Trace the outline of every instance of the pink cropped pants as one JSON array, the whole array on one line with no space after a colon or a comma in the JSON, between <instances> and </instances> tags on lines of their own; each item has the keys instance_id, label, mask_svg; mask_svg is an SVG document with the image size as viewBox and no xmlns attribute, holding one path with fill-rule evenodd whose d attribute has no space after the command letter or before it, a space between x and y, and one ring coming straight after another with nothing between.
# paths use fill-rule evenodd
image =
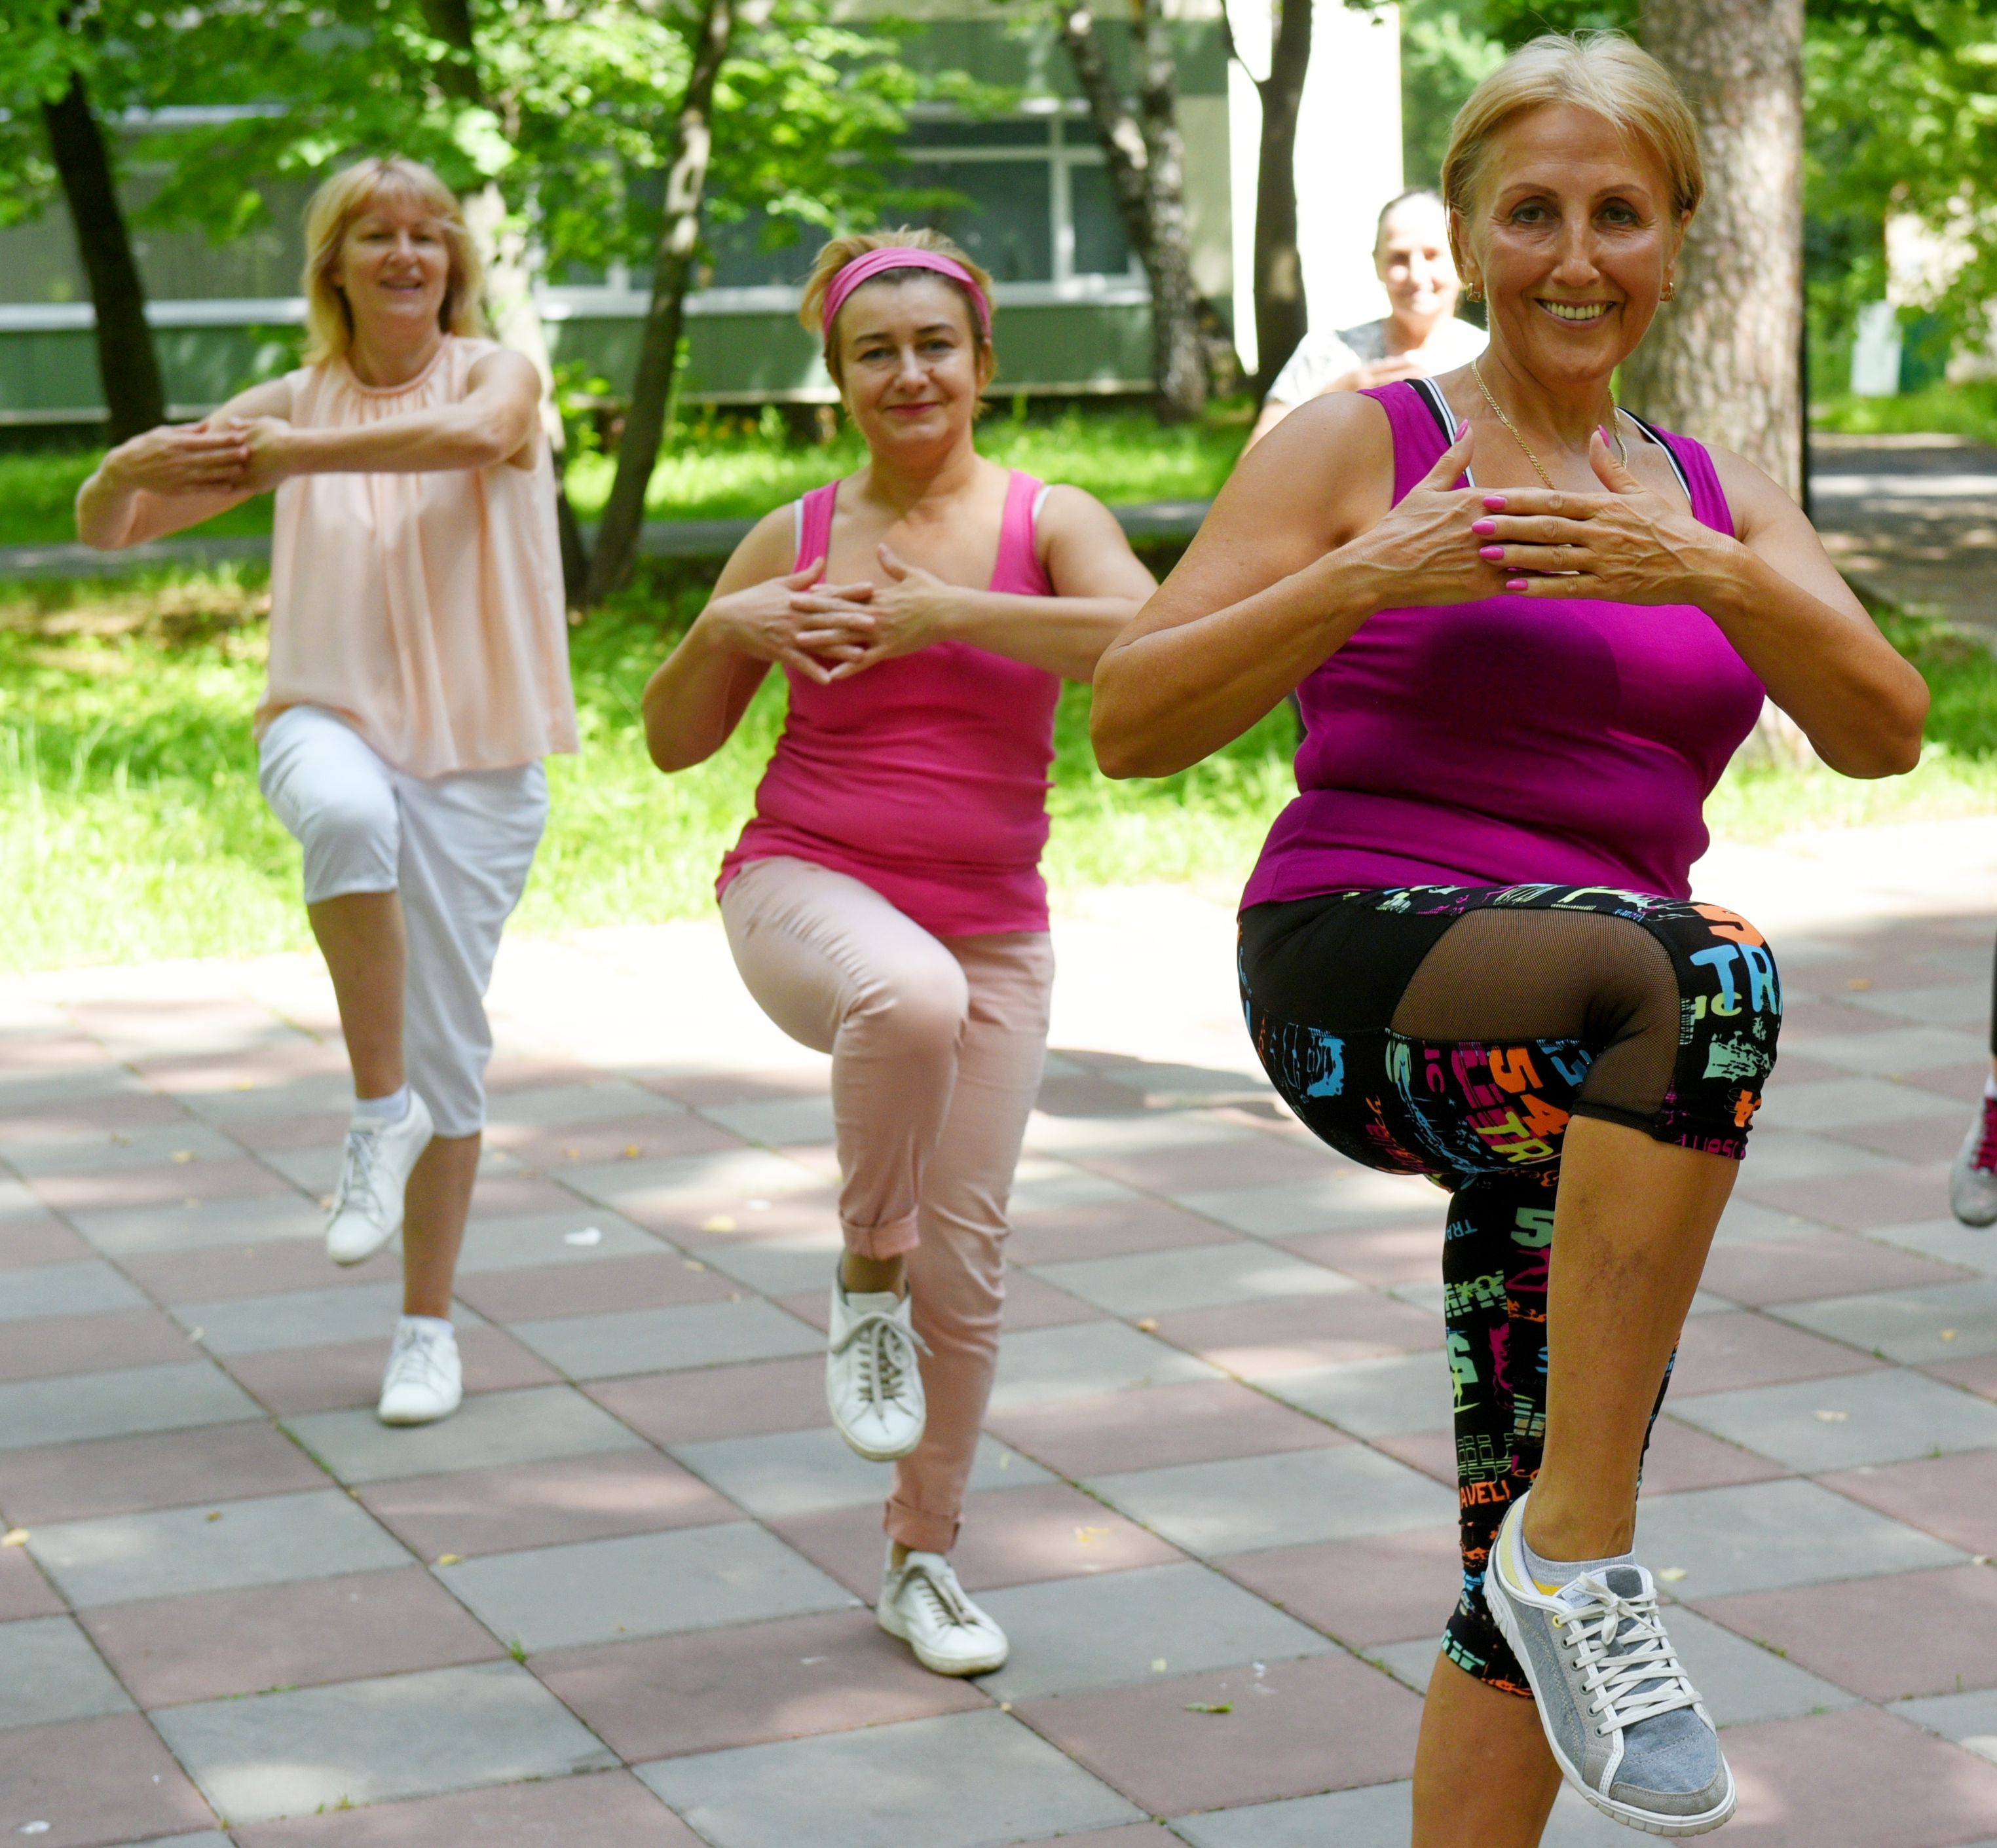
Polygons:
<instances>
[{"instance_id":1,"label":"pink cropped pants","mask_svg":"<svg viewBox=\"0 0 1997 1848\"><path fill-rule=\"evenodd\" d=\"M945 1552L953 1545L998 1354L1009 1191L1044 1064L1054 960L1046 933L1017 933L938 939L858 880L806 861L780 857L752 862L728 884L720 906L736 964L758 1005L793 1039L832 1056L832 1098L843 1183L839 1211L847 1248L869 1258L907 1253L914 1325L930 1350L921 1362L929 1414L921 1446L898 1465L885 1524L889 1536L913 1550Z\"/></svg>"}]
</instances>

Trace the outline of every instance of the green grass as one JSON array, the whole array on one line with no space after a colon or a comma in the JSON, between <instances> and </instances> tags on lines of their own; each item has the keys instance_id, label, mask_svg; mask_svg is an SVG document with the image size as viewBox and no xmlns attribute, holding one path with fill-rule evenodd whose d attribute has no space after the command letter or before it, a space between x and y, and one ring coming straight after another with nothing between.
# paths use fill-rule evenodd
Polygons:
<instances>
[{"instance_id":1,"label":"green grass","mask_svg":"<svg viewBox=\"0 0 1997 1848\"><path fill-rule=\"evenodd\" d=\"M1856 436L1937 433L1963 436L1981 443L1997 444L1997 381L1937 385L1892 398L1859 398L1843 393L1812 403L1812 426L1823 430Z\"/></svg>"},{"instance_id":2,"label":"green grass","mask_svg":"<svg viewBox=\"0 0 1997 1848\"><path fill-rule=\"evenodd\" d=\"M0 454L0 545L38 545L74 541L76 536L73 509L77 491L102 457L102 449ZM221 537L267 534L271 526L271 500L264 495L205 523L197 530L202 534Z\"/></svg>"}]
</instances>

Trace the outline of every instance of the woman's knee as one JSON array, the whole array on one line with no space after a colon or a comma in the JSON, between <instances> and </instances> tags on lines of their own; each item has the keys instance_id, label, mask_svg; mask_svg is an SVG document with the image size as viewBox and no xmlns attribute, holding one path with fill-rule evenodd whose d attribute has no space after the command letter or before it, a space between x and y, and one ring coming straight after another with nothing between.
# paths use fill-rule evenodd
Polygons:
<instances>
[{"instance_id":1,"label":"woman's knee","mask_svg":"<svg viewBox=\"0 0 1997 1848\"><path fill-rule=\"evenodd\" d=\"M863 1034L871 1050L913 1055L950 1051L959 1043L969 1015L968 984L956 960L940 948L939 955L881 969L860 987L848 1011L843 1029Z\"/></svg>"},{"instance_id":2,"label":"woman's knee","mask_svg":"<svg viewBox=\"0 0 1997 1848\"><path fill-rule=\"evenodd\" d=\"M398 884L400 832L397 805L391 790L364 782L326 793L298 822L295 829L305 857L306 898L309 904L353 893L392 891Z\"/></svg>"}]
</instances>

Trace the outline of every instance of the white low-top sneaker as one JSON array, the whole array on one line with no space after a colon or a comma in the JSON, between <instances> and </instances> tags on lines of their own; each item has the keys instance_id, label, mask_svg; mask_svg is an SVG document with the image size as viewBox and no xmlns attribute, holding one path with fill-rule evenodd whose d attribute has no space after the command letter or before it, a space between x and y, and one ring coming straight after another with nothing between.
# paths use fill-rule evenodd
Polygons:
<instances>
[{"instance_id":1,"label":"white low-top sneaker","mask_svg":"<svg viewBox=\"0 0 1997 1848\"><path fill-rule=\"evenodd\" d=\"M392 1426L416 1426L441 1419L459 1408L463 1395L461 1364L452 1327L448 1322L430 1318L405 1315L398 1323L378 1411L381 1422Z\"/></svg>"},{"instance_id":2,"label":"white low-top sneaker","mask_svg":"<svg viewBox=\"0 0 1997 1848\"><path fill-rule=\"evenodd\" d=\"M1983 1099L1953 1166L1950 1177L1950 1204L1954 1216L1964 1225L1984 1228L1997 1223L1997 1099Z\"/></svg>"},{"instance_id":3,"label":"white low-top sneaker","mask_svg":"<svg viewBox=\"0 0 1997 1848\"><path fill-rule=\"evenodd\" d=\"M998 1625L964 1593L947 1557L938 1553L911 1551L900 1567L895 1566L890 1546L876 1615L881 1629L908 1643L920 1664L933 1672L946 1676L972 1676L995 1671L1005 1664L1010 1646Z\"/></svg>"},{"instance_id":4,"label":"white low-top sneaker","mask_svg":"<svg viewBox=\"0 0 1997 1848\"><path fill-rule=\"evenodd\" d=\"M340 1181L329 1212L326 1235L328 1255L337 1265L349 1266L365 1261L392 1241L403 1227L405 1190L410 1173L433 1136L433 1119L423 1099L412 1091L407 1114L396 1123L356 1116L347 1134Z\"/></svg>"},{"instance_id":5,"label":"white low-top sneaker","mask_svg":"<svg viewBox=\"0 0 1997 1848\"><path fill-rule=\"evenodd\" d=\"M921 1441L926 1423L926 1399L918 1356L925 1346L913 1329L910 1300L890 1292L848 1294L836 1270L830 1302L826 1381L828 1404L835 1426L853 1450L871 1461L892 1461L912 1453Z\"/></svg>"}]
</instances>

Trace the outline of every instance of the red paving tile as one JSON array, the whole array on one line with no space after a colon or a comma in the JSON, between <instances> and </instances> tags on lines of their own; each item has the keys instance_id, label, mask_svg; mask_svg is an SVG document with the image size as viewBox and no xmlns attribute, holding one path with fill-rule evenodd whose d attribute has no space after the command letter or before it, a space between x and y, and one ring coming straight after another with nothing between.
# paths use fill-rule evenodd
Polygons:
<instances>
[{"instance_id":1,"label":"red paving tile","mask_svg":"<svg viewBox=\"0 0 1997 1848\"><path fill-rule=\"evenodd\" d=\"M385 1325L380 1339L328 1344L223 1358L222 1364L237 1381L277 1416L373 1405L378 1400L391 1330ZM457 1338L467 1392L482 1392L553 1383L560 1376L502 1329L488 1326L459 1329Z\"/></svg>"},{"instance_id":2,"label":"red paving tile","mask_svg":"<svg viewBox=\"0 0 1997 1848\"><path fill-rule=\"evenodd\" d=\"M992 1701L967 1681L931 1674L916 1663L906 1646L881 1633L871 1611L848 1611L538 1654L529 1664L539 1677L615 1751L630 1762L701 1752L989 1707Z\"/></svg>"},{"instance_id":3,"label":"red paving tile","mask_svg":"<svg viewBox=\"0 0 1997 1848\"><path fill-rule=\"evenodd\" d=\"M725 1300L741 1287L710 1269L694 1270L677 1253L644 1252L623 1257L460 1274L454 1292L457 1298L490 1319L509 1322Z\"/></svg>"},{"instance_id":4,"label":"red paving tile","mask_svg":"<svg viewBox=\"0 0 1997 1848\"><path fill-rule=\"evenodd\" d=\"M104 1848L104 1845L141 1842L213 1829L215 1816L145 1719L135 1713L0 1731L0 1791L5 1793L6 1815L0 1822L19 1833L26 1822L43 1822L49 1826L31 1838L39 1848Z\"/></svg>"},{"instance_id":5,"label":"red paving tile","mask_svg":"<svg viewBox=\"0 0 1997 1848\"><path fill-rule=\"evenodd\" d=\"M288 1687L312 1685L498 1659L506 1651L426 1570L413 1567L245 1589L105 1606L81 1613L78 1618L141 1707L153 1708Z\"/></svg>"},{"instance_id":6,"label":"red paving tile","mask_svg":"<svg viewBox=\"0 0 1997 1848\"><path fill-rule=\"evenodd\" d=\"M664 1159L743 1147L743 1139L694 1114L672 1115L656 1112L642 1115L550 1126L509 1125L501 1121L488 1126L486 1145L505 1152L528 1167L544 1169L626 1159Z\"/></svg>"},{"instance_id":7,"label":"red paving tile","mask_svg":"<svg viewBox=\"0 0 1997 1848\"><path fill-rule=\"evenodd\" d=\"M350 1069L343 1046L336 1040L318 1043L302 1040L244 1053L213 1056L154 1055L132 1061L147 1081L162 1092L177 1096L197 1096L263 1089L287 1084L300 1078L348 1074Z\"/></svg>"},{"instance_id":8,"label":"red paving tile","mask_svg":"<svg viewBox=\"0 0 1997 1848\"><path fill-rule=\"evenodd\" d=\"M391 1481L361 1488L360 1498L371 1512L419 1555L429 1560L448 1552L464 1557L738 1519L740 1511L676 1464L649 1450L630 1450L524 1465Z\"/></svg>"},{"instance_id":9,"label":"red paving tile","mask_svg":"<svg viewBox=\"0 0 1997 1848\"><path fill-rule=\"evenodd\" d=\"M1002 1327L1008 1333L1102 1319L1102 1311L1024 1270L1012 1267L1005 1279Z\"/></svg>"},{"instance_id":10,"label":"red paving tile","mask_svg":"<svg viewBox=\"0 0 1997 1848\"><path fill-rule=\"evenodd\" d=\"M1224 1574L1296 1617L1354 1648L1439 1636L1461 1590L1463 1570L1457 1529L1450 1526L1272 1550L1216 1562Z\"/></svg>"},{"instance_id":11,"label":"red paving tile","mask_svg":"<svg viewBox=\"0 0 1997 1848\"><path fill-rule=\"evenodd\" d=\"M29 1553L21 1546L0 1548L0 1622L62 1614L66 1608L61 1598L43 1577ZM9 1511L5 1519L15 1526L26 1524Z\"/></svg>"},{"instance_id":12,"label":"red paving tile","mask_svg":"<svg viewBox=\"0 0 1997 1848\"><path fill-rule=\"evenodd\" d=\"M1958 1362L1943 1363L1918 1370L1933 1377L1964 1388L1987 1398L1997 1400L1997 1355L1985 1355Z\"/></svg>"},{"instance_id":13,"label":"red paving tile","mask_svg":"<svg viewBox=\"0 0 1997 1848\"><path fill-rule=\"evenodd\" d=\"M829 1067L771 1073L726 1071L637 1077L636 1081L648 1089L695 1108L826 1097L829 1094Z\"/></svg>"},{"instance_id":14,"label":"red paving tile","mask_svg":"<svg viewBox=\"0 0 1997 1848\"><path fill-rule=\"evenodd\" d=\"M474 1226L481 1219L574 1212L579 1206L588 1204L576 1194L539 1175L481 1175L475 1188L471 1217Z\"/></svg>"},{"instance_id":15,"label":"red paving tile","mask_svg":"<svg viewBox=\"0 0 1997 1848\"><path fill-rule=\"evenodd\" d=\"M98 1255L88 1242L53 1215L30 1212L0 1219L0 1271L49 1264L85 1261Z\"/></svg>"},{"instance_id":16,"label":"red paving tile","mask_svg":"<svg viewBox=\"0 0 1997 1848\"><path fill-rule=\"evenodd\" d=\"M1055 1841L1050 1838L1036 1843L1021 1844L1019 1848L1179 1848L1183 1839L1172 1833L1161 1824L1147 1823L1105 1831L1065 1836Z\"/></svg>"},{"instance_id":17,"label":"red paving tile","mask_svg":"<svg viewBox=\"0 0 1997 1848\"><path fill-rule=\"evenodd\" d=\"M1877 1227L1906 1223L1932 1215L1947 1199L1947 1164L1927 1163L1863 1173L1755 1186L1750 1177L1740 1196L1832 1226L1859 1232Z\"/></svg>"},{"instance_id":18,"label":"red paving tile","mask_svg":"<svg viewBox=\"0 0 1997 1848\"><path fill-rule=\"evenodd\" d=\"M1642 1487L1646 1493L1662 1494L1772 1480L1792 1474L1785 1467L1676 1421L1668 1414L1656 1420L1643 1465Z\"/></svg>"},{"instance_id":19,"label":"red paving tile","mask_svg":"<svg viewBox=\"0 0 1997 1848\"><path fill-rule=\"evenodd\" d=\"M1702 1601L1695 1608L1741 1635L1774 1646L1792 1661L1875 1701L1997 1687L1997 1570L1976 1565L1963 1566Z\"/></svg>"},{"instance_id":20,"label":"red paving tile","mask_svg":"<svg viewBox=\"0 0 1997 1848\"><path fill-rule=\"evenodd\" d=\"M1384 1288L1402 1284L1433 1283L1440 1281L1441 1240L1434 1226L1399 1226L1316 1233L1274 1242L1300 1256L1337 1270L1374 1288Z\"/></svg>"},{"instance_id":21,"label":"red paving tile","mask_svg":"<svg viewBox=\"0 0 1997 1848\"><path fill-rule=\"evenodd\" d=\"M1184 1194L1320 1179L1338 1165L1342 1159L1323 1146L1271 1136L1200 1141L1203 1125L1188 1124L1185 1143L1128 1153L1098 1155L1078 1153L1067 1157L1075 1165L1128 1185L1158 1195Z\"/></svg>"},{"instance_id":22,"label":"red paving tile","mask_svg":"<svg viewBox=\"0 0 1997 1848\"><path fill-rule=\"evenodd\" d=\"M1230 1372L1250 1377L1440 1347L1443 1331L1440 1318L1371 1291L1361 1290L1329 1295L1281 1298L1179 1312L1159 1318L1160 1337Z\"/></svg>"},{"instance_id":23,"label":"red paving tile","mask_svg":"<svg viewBox=\"0 0 1997 1848\"><path fill-rule=\"evenodd\" d=\"M1171 1546L1065 1484L980 1492L967 1498L962 1532L950 1557L963 1583L973 1593L1013 1585L1181 1562L1185 1556ZM858 1595L871 1601L878 1592L884 1546L881 1509L873 1503L766 1522L792 1546Z\"/></svg>"},{"instance_id":24,"label":"red paving tile","mask_svg":"<svg viewBox=\"0 0 1997 1848\"><path fill-rule=\"evenodd\" d=\"M1739 1788L1739 1808L1725 1838L1733 1848L1931 1848L1987 1840L1997 1822L1997 1766L1876 1708L1861 1707L1836 1713L1728 1729L1725 1746Z\"/></svg>"},{"instance_id":25,"label":"red paving tile","mask_svg":"<svg viewBox=\"0 0 1997 1848\"><path fill-rule=\"evenodd\" d=\"M1734 1390L1880 1369L1882 1364L1853 1349L1749 1311L1696 1315L1687 1319L1681 1336L1671 1388L1674 1405L1687 1395Z\"/></svg>"},{"instance_id":26,"label":"red paving tile","mask_svg":"<svg viewBox=\"0 0 1997 1848\"><path fill-rule=\"evenodd\" d=\"M347 1110L332 1109L264 1117L247 1117L222 1126L228 1135L246 1147L260 1154L340 1147L351 1119Z\"/></svg>"},{"instance_id":27,"label":"red paving tile","mask_svg":"<svg viewBox=\"0 0 1997 1848\"><path fill-rule=\"evenodd\" d=\"M1997 1555L1997 1452L1988 1450L1829 1474L1816 1478L1826 1486L1975 1555Z\"/></svg>"},{"instance_id":28,"label":"red paving tile","mask_svg":"<svg viewBox=\"0 0 1997 1848\"><path fill-rule=\"evenodd\" d=\"M829 1423L825 1394L825 1361L819 1357L726 1366L588 1383L581 1390L650 1441L665 1445L813 1428Z\"/></svg>"},{"instance_id":29,"label":"red paving tile","mask_svg":"<svg viewBox=\"0 0 1997 1848\"><path fill-rule=\"evenodd\" d=\"M501 1053L495 1057L488 1068L485 1083L489 1096L497 1100L509 1091L599 1082L605 1074L598 1069L561 1055L544 1054L526 1055ZM503 1105L494 1104L495 1115L503 1115Z\"/></svg>"},{"instance_id":30,"label":"red paving tile","mask_svg":"<svg viewBox=\"0 0 1997 1848\"><path fill-rule=\"evenodd\" d=\"M108 1134L196 1122L177 1101L152 1093L136 1091L82 1099L64 1098L27 1106L0 1105L0 1144L16 1140L74 1139L82 1144L101 1145ZM7 1069L5 1060L0 1058L0 1071Z\"/></svg>"},{"instance_id":31,"label":"red paving tile","mask_svg":"<svg viewBox=\"0 0 1997 1848\"><path fill-rule=\"evenodd\" d=\"M0 1505L16 1525L29 1526L323 1488L326 1477L297 1446L265 1422L242 1421L191 1430L0 1451Z\"/></svg>"},{"instance_id":32,"label":"red paving tile","mask_svg":"<svg viewBox=\"0 0 1997 1848\"><path fill-rule=\"evenodd\" d=\"M1131 1255L1149 1251L1236 1241L1241 1236L1206 1219L1164 1202L1149 1199L1060 1208L1018 1214L1008 1242L1009 1259L1014 1266Z\"/></svg>"},{"instance_id":33,"label":"red paving tile","mask_svg":"<svg viewBox=\"0 0 1997 1848\"><path fill-rule=\"evenodd\" d=\"M110 1073L119 1069L100 1043L84 1035L59 1033L43 1035L28 1034L9 1036L0 1047L0 1073L16 1078L32 1075L65 1074L97 1068Z\"/></svg>"},{"instance_id":34,"label":"red paving tile","mask_svg":"<svg viewBox=\"0 0 1997 1848\"><path fill-rule=\"evenodd\" d=\"M636 1778L622 1771L521 1784L260 1825L238 1826L233 1832L240 1848L703 1848L699 1839Z\"/></svg>"},{"instance_id":35,"label":"red paving tile","mask_svg":"<svg viewBox=\"0 0 1997 1848\"><path fill-rule=\"evenodd\" d=\"M224 1301L302 1290L347 1287L398 1280L401 1275L400 1260L391 1250L354 1267L338 1267L329 1261L322 1239L315 1237L267 1239L254 1243L137 1254L119 1258L120 1267L143 1289L164 1303L175 1305Z\"/></svg>"},{"instance_id":36,"label":"red paving tile","mask_svg":"<svg viewBox=\"0 0 1997 1848\"><path fill-rule=\"evenodd\" d=\"M1851 1074L1846 1069L1809 1059L1800 1053L1792 1053L1785 1047L1781 1050L1777 1067L1768 1081L1768 1091L1771 1098L1789 1086L1821 1081L1847 1077Z\"/></svg>"},{"instance_id":37,"label":"red paving tile","mask_svg":"<svg viewBox=\"0 0 1997 1848\"><path fill-rule=\"evenodd\" d=\"M1457 1456L1454 1434L1447 1429L1421 1433L1398 1434L1370 1440L1372 1446L1418 1470L1447 1487L1454 1488L1457 1482Z\"/></svg>"},{"instance_id":38,"label":"red paving tile","mask_svg":"<svg viewBox=\"0 0 1997 1848\"><path fill-rule=\"evenodd\" d=\"M1171 1815L1402 1777L1411 1772L1421 1698L1371 1667L1338 1652L1326 1656L1154 1681L1147 1684L1020 1703L1016 1715L1152 1815ZM1228 1707L1231 1712L1199 1712L1200 1707Z\"/></svg>"},{"instance_id":39,"label":"red paving tile","mask_svg":"<svg viewBox=\"0 0 1997 1848\"><path fill-rule=\"evenodd\" d=\"M1912 1164L1952 1160L1961 1142L1966 1125L1959 1116L1944 1115L1851 1127L1827 1133L1833 1139Z\"/></svg>"},{"instance_id":40,"label":"red paving tile","mask_svg":"<svg viewBox=\"0 0 1997 1848\"><path fill-rule=\"evenodd\" d=\"M1988 1061L1952 1063L1944 1066L1912 1069L1896 1075L1924 1089L1954 1098L1965 1107L1965 1116L1958 1119L1959 1133L1968 1127L1968 1113L1981 1098L1984 1088L1992 1070Z\"/></svg>"},{"instance_id":41,"label":"red paving tile","mask_svg":"<svg viewBox=\"0 0 1997 1848\"><path fill-rule=\"evenodd\" d=\"M1021 1405L994 1411L987 1419L988 1429L1060 1474L1078 1479L1118 1471L1208 1462L1227 1457L1324 1447L1349 1440L1331 1427L1236 1382L1216 1381L1142 1388L1108 1395Z\"/></svg>"},{"instance_id":42,"label":"red paving tile","mask_svg":"<svg viewBox=\"0 0 1997 1848\"><path fill-rule=\"evenodd\" d=\"M1809 1041L1817 1038L1888 1031L1903 1025L1899 1020L1888 1019L1873 1010L1827 999L1812 998L1805 995L1785 1000L1782 1026L1782 1046L1785 1052L1792 1046L1807 1057Z\"/></svg>"},{"instance_id":43,"label":"red paving tile","mask_svg":"<svg viewBox=\"0 0 1997 1848\"><path fill-rule=\"evenodd\" d=\"M272 1170L246 1157L98 1170L87 1174L30 1177L26 1184L46 1204L59 1212L119 1211L191 1202L295 1196L298 1190Z\"/></svg>"},{"instance_id":44,"label":"red paving tile","mask_svg":"<svg viewBox=\"0 0 1997 1848\"><path fill-rule=\"evenodd\" d=\"M1966 1281L1976 1274L1868 1239L1826 1232L1807 1238L1716 1246L1709 1253L1702 1286L1733 1302L1752 1307ZM1849 1178L1862 1182L1875 1177L1862 1175Z\"/></svg>"},{"instance_id":45,"label":"red paving tile","mask_svg":"<svg viewBox=\"0 0 1997 1848\"><path fill-rule=\"evenodd\" d=\"M197 1358L185 1330L158 1310L147 1308L87 1315L48 1317L9 1322L0 1344L0 1381L17 1381Z\"/></svg>"}]
</instances>

